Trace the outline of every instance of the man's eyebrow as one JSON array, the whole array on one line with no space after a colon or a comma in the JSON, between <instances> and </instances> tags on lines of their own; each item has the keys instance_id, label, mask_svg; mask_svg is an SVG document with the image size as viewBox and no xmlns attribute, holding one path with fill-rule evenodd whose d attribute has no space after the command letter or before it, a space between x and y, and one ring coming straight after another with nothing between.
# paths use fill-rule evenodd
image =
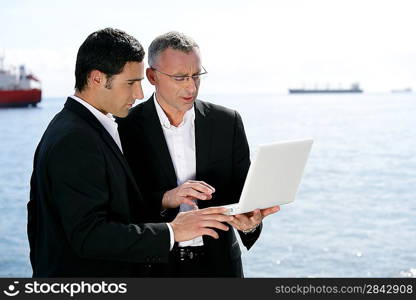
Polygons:
<instances>
[{"instance_id":1,"label":"man's eyebrow","mask_svg":"<svg viewBox=\"0 0 416 300\"><path fill-rule=\"evenodd\" d=\"M192 76L200 74L202 71L203 70L200 70L190 75L187 74L189 73L182 73L180 72L176 74L174 74L171 76L180 77Z\"/></svg>"},{"instance_id":2,"label":"man's eyebrow","mask_svg":"<svg viewBox=\"0 0 416 300\"><path fill-rule=\"evenodd\" d=\"M143 77L139 78L129 79L125 80L129 82L141 81L145 78Z\"/></svg>"}]
</instances>

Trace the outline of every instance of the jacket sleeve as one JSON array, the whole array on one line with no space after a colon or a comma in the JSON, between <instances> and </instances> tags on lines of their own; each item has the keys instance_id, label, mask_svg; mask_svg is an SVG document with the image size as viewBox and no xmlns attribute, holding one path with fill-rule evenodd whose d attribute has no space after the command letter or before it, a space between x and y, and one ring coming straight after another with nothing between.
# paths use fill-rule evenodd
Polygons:
<instances>
[{"instance_id":1,"label":"jacket sleeve","mask_svg":"<svg viewBox=\"0 0 416 300\"><path fill-rule=\"evenodd\" d=\"M29 244L30 252L30 260L32 265L36 264L35 263L35 255L34 251L36 238L36 232L35 227L37 222L36 215L36 209L35 196L37 192L36 189L36 184L35 175L36 174L32 173L30 184L30 196L29 201L27 205L27 232ZM38 147L35 153L34 161L36 161L38 153Z\"/></svg>"},{"instance_id":2,"label":"jacket sleeve","mask_svg":"<svg viewBox=\"0 0 416 300\"><path fill-rule=\"evenodd\" d=\"M235 192L234 199L239 199L242 191L249 168L250 164L250 158L249 147L243 124L241 117L237 111L235 111L235 127L233 143L233 172L232 179L234 190L239 192ZM247 249L250 249L256 241L260 235L262 228L262 223L254 232L246 234L238 230L242 242Z\"/></svg>"},{"instance_id":3,"label":"jacket sleeve","mask_svg":"<svg viewBox=\"0 0 416 300\"><path fill-rule=\"evenodd\" d=\"M61 224L71 247L81 257L95 259L104 259L129 262L136 262L140 263L149 262L149 257L155 258L159 262L165 262L168 258L170 243L169 230L166 224L149 223L145 224L127 224L114 221L114 216L110 216L107 209L110 202L118 199L110 199L109 182L118 178L111 178L112 174L108 170L102 150L92 138L74 131L63 138L52 148L48 158L48 174L51 185L51 200L49 204L56 213L56 217Z\"/></svg>"}]
</instances>

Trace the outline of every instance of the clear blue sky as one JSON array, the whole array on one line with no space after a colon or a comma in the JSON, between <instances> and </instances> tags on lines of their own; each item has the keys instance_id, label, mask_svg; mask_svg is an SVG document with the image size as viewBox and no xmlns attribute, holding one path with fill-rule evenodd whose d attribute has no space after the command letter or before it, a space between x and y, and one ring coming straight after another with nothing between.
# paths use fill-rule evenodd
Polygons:
<instances>
[{"instance_id":1,"label":"clear blue sky","mask_svg":"<svg viewBox=\"0 0 416 300\"><path fill-rule=\"evenodd\" d=\"M156 1L94 1L36 1L3 1L0 13L0 53L5 52L5 65L17 65L23 63L41 79L45 96L64 96L73 93L75 56L78 48L90 32L109 26L122 29L135 36L146 48L155 36L170 30L179 30L193 37L201 47L203 63L209 72L209 77L202 83L201 92L207 93L224 92L247 92L286 93L288 87L317 84L347 87L352 81L359 81L365 90L371 92L388 91L409 86L416 90L416 41L414 37L416 2L412 0L336 0L216 1ZM145 89L150 92L151 88L147 83Z\"/></svg>"}]
</instances>

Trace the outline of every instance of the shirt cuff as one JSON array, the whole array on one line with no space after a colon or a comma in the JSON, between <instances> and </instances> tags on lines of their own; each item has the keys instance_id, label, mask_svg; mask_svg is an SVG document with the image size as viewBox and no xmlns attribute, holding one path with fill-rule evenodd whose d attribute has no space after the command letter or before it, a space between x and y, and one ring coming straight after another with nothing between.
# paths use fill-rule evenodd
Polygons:
<instances>
[{"instance_id":1,"label":"shirt cuff","mask_svg":"<svg viewBox=\"0 0 416 300\"><path fill-rule=\"evenodd\" d=\"M175 242L173 229L171 225L168 223L165 224L168 226L170 234L170 251L172 250Z\"/></svg>"}]
</instances>

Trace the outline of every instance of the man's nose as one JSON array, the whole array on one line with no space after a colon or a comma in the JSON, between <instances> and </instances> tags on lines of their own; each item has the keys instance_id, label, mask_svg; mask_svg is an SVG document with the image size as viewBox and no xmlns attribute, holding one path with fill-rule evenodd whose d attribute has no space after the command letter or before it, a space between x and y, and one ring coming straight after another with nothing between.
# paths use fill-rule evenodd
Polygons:
<instances>
[{"instance_id":1,"label":"man's nose","mask_svg":"<svg viewBox=\"0 0 416 300\"><path fill-rule=\"evenodd\" d=\"M187 77L186 81L186 85L185 87L187 91L191 93L195 93L195 92L197 89L197 83L195 79L191 77Z\"/></svg>"},{"instance_id":2,"label":"man's nose","mask_svg":"<svg viewBox=\"0 0 416 300\"><path fill-rule=\"evenodd\" d=\"M137 85L133 92L133 95L134 99L143 99L144 97L142 86L140 81Z\"/></svg>"}]
</instances>

